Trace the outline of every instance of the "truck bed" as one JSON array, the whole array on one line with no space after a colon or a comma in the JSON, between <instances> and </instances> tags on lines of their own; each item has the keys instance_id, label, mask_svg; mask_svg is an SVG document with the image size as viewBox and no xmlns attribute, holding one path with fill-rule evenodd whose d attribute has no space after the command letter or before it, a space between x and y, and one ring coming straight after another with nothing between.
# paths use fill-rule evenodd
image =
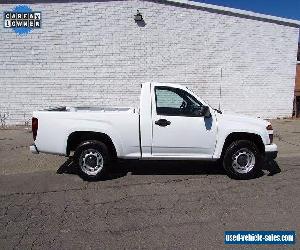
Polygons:
<instances>
[{"instance_id":1,"label":"truck bed","mask_svg":"<svg viewBox=\"0 0 300 250\"><path fill-rule=\"evenodd\" d=\"M87 132L97 132L109 135L111 139L117 143L116 149L119 157L140 157L139 136L139 114L138 109L126 107L57 107L49 109L33 112L33 117L38 118L38 126L39 126L35 143L40 152L63 155L67 155L67 144L68 138L72 132L81 131L82 133Z\"/></svg>"}]
</instances>

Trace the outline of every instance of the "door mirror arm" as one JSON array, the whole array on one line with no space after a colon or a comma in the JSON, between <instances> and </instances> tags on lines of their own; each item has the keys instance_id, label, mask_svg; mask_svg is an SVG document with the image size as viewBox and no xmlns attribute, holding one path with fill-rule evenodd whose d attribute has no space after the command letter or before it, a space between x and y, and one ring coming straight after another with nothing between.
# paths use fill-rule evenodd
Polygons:
<instances>
[{"instance_id":1,"label":"door mirror arm","mask_svg":"<svg viewBox=\"0 0 300 250\"><path fill-rule=\"evenodd\" d=\"M204 106L204 104L201 108L199 114L200 112L200 116L203 116L205 118L210 118L211 116L210 108L208 106Z\"/></svg>"}]
</instances>

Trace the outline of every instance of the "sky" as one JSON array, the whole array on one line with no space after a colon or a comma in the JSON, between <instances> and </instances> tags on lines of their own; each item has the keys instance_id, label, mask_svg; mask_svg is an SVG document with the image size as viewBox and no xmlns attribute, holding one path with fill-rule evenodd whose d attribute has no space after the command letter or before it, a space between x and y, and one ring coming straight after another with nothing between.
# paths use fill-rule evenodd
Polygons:
<instances>
[{"instance_id":1,"label":"sky","mask_svg":"<svg viewBox=\"0 0 300 250\"><path fill-rule=\"evenodd\" d=\"M263 14L266 14L281 17L298 20L300 20L300 0L194 0L194 1L228 7L251 11Z\"/></svg>"}]
</instances>

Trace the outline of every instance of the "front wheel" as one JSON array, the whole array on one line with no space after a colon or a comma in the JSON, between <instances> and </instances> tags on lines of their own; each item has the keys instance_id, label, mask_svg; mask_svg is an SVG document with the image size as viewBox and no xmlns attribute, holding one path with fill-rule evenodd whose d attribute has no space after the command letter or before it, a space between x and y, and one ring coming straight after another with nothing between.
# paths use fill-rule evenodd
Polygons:
<instances>
[{"instance_id":1,"label":"front wheel","mask_svg":"<svg viewBox=\"0 0 300 250\"><path fill-rule=\"evenodd\" d=\"M75 163L78 165L80 172L81 176L87 179L97 179L105 176L108 163L109 163L109 155L108 150L105 144L101 142L97 141L85 141L78 146L74 154Z\"/></svg>"},{"instance_id":2,"label":"front wheel","mask_svg":"<svg viewBox=\"0 0 300 250\"><path fill-rule=\"evenodd\" d=\"M256 145L250 141L246 140L237 140L232 143L226 150L223 160L223 164L224 168L230 177L237 179L251 179L257 176L261 161L261 155Z\"/></svg>"}]
</instances>

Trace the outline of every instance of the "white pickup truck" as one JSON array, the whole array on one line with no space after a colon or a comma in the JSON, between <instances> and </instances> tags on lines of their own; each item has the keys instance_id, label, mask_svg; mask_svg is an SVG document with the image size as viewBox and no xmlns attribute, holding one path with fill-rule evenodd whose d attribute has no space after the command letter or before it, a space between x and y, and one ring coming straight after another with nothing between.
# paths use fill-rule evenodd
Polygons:
<instances>
[{"instance_id":1,"label":"white pickup truck","mask_svg":"<svg viewBox=\"0 0 300 250\"><path fill-rule=\"evenodd\" d=\"M229 176L240 179L252 178L260 167L264 158L275 159L277 155L277 147L273 142L273 130L270 122L256 118L234 114L224 114L218 110L214 109L187 88L183 86L173 84L145 83L141 85L140 108L96 108L76 107L70 108L66 107L34 112L32 120L32 127L34 143L29 149L34 153L45 153L69 156L74 152L73 158L80 171L85 177L94 178L105 175L112 160L117 158L151 160L221 160Z\"/></svg>"}]
</instances>

